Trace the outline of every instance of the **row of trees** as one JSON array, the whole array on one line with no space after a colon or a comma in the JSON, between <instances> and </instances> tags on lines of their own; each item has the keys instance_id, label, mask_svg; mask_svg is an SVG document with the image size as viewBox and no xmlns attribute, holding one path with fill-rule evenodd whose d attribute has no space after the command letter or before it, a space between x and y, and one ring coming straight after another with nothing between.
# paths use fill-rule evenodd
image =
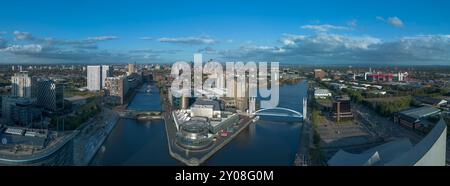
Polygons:
<instances>
[{"instance_id":1,"label":"row of trees","mask_svg":"<svg viewBox=\"0 0 450 186\"><path fill-rule=\"evenodd\" d=\"M101 95L101 92L95 92L85 91L81 91L74 87L70 86L65 86L64 89L64 97L81 96L91 97L92 96L97 96Z\"/></svg>"},{"instance_id":2,"label":"row of trees","mask_svg":"<svg viewBox=\"0 0 450 186\"><path fill-rule=\"evenodd\" d=\"M375 103L375 111L381 115L384 116L391 116L395 113L410 107L411 103L411 98L409 97L406 97L395 100L379 102Z\"/></svg>"},{"instance_id":3,"label":"row of trees","mask_svg":"<svg viewBox=\"0 0 450 186\"><path fill-rule=\"evenodd\" d=\"M95 99L91 99L88 103L82 106L75 111L74 115L60 116L61 117L56 116L51 119L51 128L55 130L74 130L78 128L79 126L87 121L91 118L98 114L101 110L101 108L96 104L96 100Z\"/></svg>"},{"instance_id":4,"label":"row of trees","mask_svg":"<svg viewBox=\"0 0 450 186\"><path fill-rule=\"evenodd\" d=\"M359 91L348 89L343 89L343 93L344 91L347 95L348 94L352 101L356 102L357 103L362 103L364 99L364 97L363 97L361 92Z\"/></svg>"},{"instance_id":5,"label":"row of trees","mask_svg":"<svg viewBox=\"0 0 450 186\"><path fill-rule=\"evenodd\" d=\"M323 122L322 117L319 111L313 111L311 114L311 118L312 126L314 131L313 136L313 142L316 147L320 146L320 140L321 142L320 134L318 132L318 126L320 122Z\"/></svg>"},{"instance_id":6,"label":"row of trees","mask_svg":"<svg viewBox=\"0 0 450 186\"><path fill-rule=\"evenodd\" d=\"M378 101L370 101L366 100L360 91L348 89L344 89L344 92L349 95L353 102L366 105L372 108L379 114L383 116L391 116L396 112L398 112L411 106L412 100L410 96L407 96L399 98L391 98L387 97L386 99L381 99Z\"/></svg>"},{"instance_id":7,"label":"row of trees","mask_svg":"<svg viewBox=\"0 0 450 186\"><path fill-rule=\"evenodd\" d=\"M322 122L324 122L324 117L322 116L320 111L313 109L312 108L311 116L311 120L313 132L313 140L314 148L311 148L310 151L311 160L316 163L320 163L324 158L324 155L321 149L321 138L318 129L318 125Z\"/></svg>"}]
</instances>

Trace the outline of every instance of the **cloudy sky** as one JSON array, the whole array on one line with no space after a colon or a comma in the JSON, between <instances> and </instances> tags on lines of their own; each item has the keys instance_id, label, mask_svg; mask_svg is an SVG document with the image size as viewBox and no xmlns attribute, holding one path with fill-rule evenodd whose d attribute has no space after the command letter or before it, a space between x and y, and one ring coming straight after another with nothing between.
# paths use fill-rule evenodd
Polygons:
<instances>
[{"instance_id":1,"label":"cloudy sky","mask_svg":"<svg viewBox=\"0 0 450 186\"><path fill-rule=\"evenodd\" d=\"M13 0L15 1L0 1L0 64L13 63L170 63L180 60L191 61L194 53L203 53L207 59L211 58L222 62L231 61L278 61L282 63L305 64L392 64L396 65L429 64L450 65L450 1L406 0L326 0L313 1L251 0L243 1L231 0L139 1L75 0L56 1L45 0L35 1Z\"/></svg>"}]
</instances>

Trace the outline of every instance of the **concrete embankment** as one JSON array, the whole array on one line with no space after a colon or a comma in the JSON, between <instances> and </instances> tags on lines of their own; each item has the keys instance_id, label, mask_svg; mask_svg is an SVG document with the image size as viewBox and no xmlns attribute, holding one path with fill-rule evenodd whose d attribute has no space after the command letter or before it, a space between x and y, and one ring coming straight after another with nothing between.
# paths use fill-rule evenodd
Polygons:
<instances>
[{"instance_id":1,"label":"concrete embankment","mask_svg":"<svg viewBox=\"0 0 450 186\"><path fill-rule=\"evenodd\" d=\"M103 108L102 113L94 119L85 124L80 131L79 135L76 136L74 140L74 165L87 165L91 162L93 158L113 129L119 120L119 116L113 111L107 108Z\"/></svg>"}]
</instances>

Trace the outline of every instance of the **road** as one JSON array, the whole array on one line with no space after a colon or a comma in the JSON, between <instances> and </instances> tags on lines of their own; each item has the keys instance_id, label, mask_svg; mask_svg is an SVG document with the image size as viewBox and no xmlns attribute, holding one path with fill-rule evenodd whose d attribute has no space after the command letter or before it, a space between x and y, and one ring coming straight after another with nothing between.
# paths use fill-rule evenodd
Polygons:
<instances>
[{"instance_id":1,"label":"road","mask_svg":"<svg viewBox=\"0 0 450 186\"><path fill-rule=\"evenodd\" d=\"M393 121L379 115L371 109L365 106L356 104L352 104L352 108L358 121L365 127L370 131L374 133L378 136L384 138L382 139L388 140L394 138L400 138L405 137L409 139L413 144L417 144L424 136L413 131L393 123Z\"/></svg>"},{"instance_id":2,"label":"road","mask_svg":"<svg viewBox=\"0 0 450 186\"><path fill-rule=\"evenodd\" d=\"M312 145L312 132L311 123L305 120L300 130L301 130L300 135L300 141L298 149L296 155L294 163L295 166L306 166L311 165L311 162L309 154L310 154L309 150Z\"/></svg>"}]
</instances>

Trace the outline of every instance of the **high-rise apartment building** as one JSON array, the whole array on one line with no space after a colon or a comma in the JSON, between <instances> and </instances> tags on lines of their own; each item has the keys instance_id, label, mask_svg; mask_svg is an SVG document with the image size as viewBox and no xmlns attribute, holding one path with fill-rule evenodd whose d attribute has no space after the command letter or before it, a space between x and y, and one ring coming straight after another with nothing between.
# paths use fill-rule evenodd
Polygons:
<instances>
[{"instance_id":1,"label":"high-rise apartment building","mask_svg":"<svg viewBox=\"0 0 450 186\"><path fill-rule=\"evenodd\" d=\"M102 88L106 87L105 86L105 81L107 77L112 77L113 75L113 70L112 66L106 65L102 65Z\"/></svg>"},{"instance_id":2,"label":"high-rise apartment building","mask_svg":"<svg viewBox=\"0 0 450 186\"><path fill-rule=\"evenodd\" d=\"M101 75L102 75L101 66L87 66L87 89L91 91L96 91L100 90L102 86Z\"/></svg>"},{"instance_id":3,"label":"high-rise apartment building","mask_svg":"<svg viewBox=\"0 0 450 186\"><path fill-rule=\"evenodd\" d=\"M60 110L64 108L64 84L61 82L57 82L49 79L43 78L38 78L33 82L35 82L34 89L36 91L34 94L36 97L36 104L48 110L52 111L56 111Z\"/></svg>"},{"instance_id":4,"label":"high-rise apartment building","mask_svg":"<svg viewBox=\"0 0 450 186\"><path fill-rule=\"evenodd\" d=\"M249 107L249 82L247 77L246 76L244 82L239 82L240 79L238 78L235 79L234 88L234 90L235 94L234 94L236 102L236 108L242 112L246 112Z\"/></svg>"},{"instance_id":5,"label":"high-rise apartment building","mask_svg":"<svg viewBox=\"0 0 450 186\"><path fill-rule=\"evenodd\" d=\"M128 69L127 74L129 75L135 72L135 65L133 64L128 64Z\"/></svg>"},{"instance_id":6,"label":"high-rise apartment building","mask_svg":"<svg viewBox=\"0 0 450 186\"><path fill-rule=\"evenodd\" d=\"M128 83L128 78L125 76L121 76L117 77L107 77L105 81L106 100L108 103L115 104L123 104L124 100L129 88Z\"/></svg>"},{"instance_id":7,"label":"high-rise apartment building","mask_svg":"<svg viewBox=\"0 0 450 186\"><path fill-rule=\"evenodd\" d=\"M11 89L12 96L23 97L27 98L31 98L32 94L32 90L31 86L32 84L31 79L28 75L28 72L24 71L20 71L22 72L15 73L14 76L11 77L12 88Z\"/></svg>"},{"instance_id":8,"label":"high-rise apartment building","mask_svg":"<svg viewBox=\"0 0 450 186\"><path fill-rule=\"evenodd\" d=\"M112 76L112 67L107 65L101 65L103 66L97 65L93 66L87 66L87 89L91 91L97 91L103 89L105 85L105 79Z\"/></svg>"}]
</instances>

